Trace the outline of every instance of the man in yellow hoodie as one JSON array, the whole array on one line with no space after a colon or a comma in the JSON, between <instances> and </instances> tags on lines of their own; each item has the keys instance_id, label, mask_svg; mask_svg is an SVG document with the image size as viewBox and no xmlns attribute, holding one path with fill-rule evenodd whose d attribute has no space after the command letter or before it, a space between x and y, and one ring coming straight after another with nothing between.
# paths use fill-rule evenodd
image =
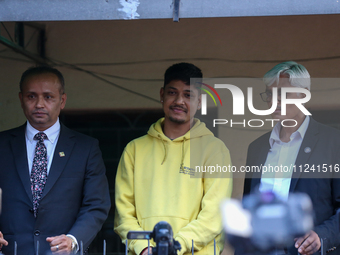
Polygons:
<instances>
[{"instance_id":1,"label":"man in yellow hoodie","mask_svg":"<svg viewBox=\"0 0 340 255\"><path fill-rule=\"evenodd\" d=\"M117 172L115 190L116 213L115 218L115 230L125 244L128 231L152 231L155 225L160 221L166 221L172 226L174 237L181 245L180 255L191 253L192 239L194 243L194 250L196 255L212 255L214 251L214 238L216 241L216 251L218 255L223 249L223 239L221 235L222 227L219 206L221 199L230 197L232 189L232 180L230 174L224 174L223 178L197 178L196 166L231 166L229 151L221 140L215 138L211 131L206 128L205 124L194 118L195 113L201 106L200 88L190 85L190 78L202 78L202 71L191 63L180 63L172 66L167 69L164 76L164 86L160 91L160 100L162 104L165 116L150 127L148 134L134 140L127 145L122 155ZM130 254L144 255L148 253L146 240L129 240L128 247Z\"/></svg>"}]
</instances>

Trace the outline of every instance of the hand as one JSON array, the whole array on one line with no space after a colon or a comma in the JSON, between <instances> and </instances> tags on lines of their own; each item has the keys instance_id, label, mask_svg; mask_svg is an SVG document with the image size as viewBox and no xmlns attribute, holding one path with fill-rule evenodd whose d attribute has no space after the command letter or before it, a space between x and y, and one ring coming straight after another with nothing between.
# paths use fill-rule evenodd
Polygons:
<instances>
[{"instance_id":1,"label":"hand","mask_svg":"<svg viewBox=\"0 0 340 255\"><path fill-rule=\"evenodd\" d=\"M145 248L140 255L145 255L152 254L152 249L150 246L149 250L149 254L148 251L148 250L149 249Z\"/></svg>"},{"instance_id":2,"label":"hand","mask_svg":"<svg viewBox=\"0 0 340 255\"><path fill-rule=\"evenodd\" d=\"M317 233L311 230L311 231L304 236L299 238L294 239L295 243L295 248L297 248L299 253L305 255L310 255L316 252L320 249L321 245L321 242L319 237Z\"/></svg>"},{"instance_id":3,"label":"hand","mask_svg":"<svg viewBox=\"0 0 340 255\"><path fill-rule=\"evenodd\" d=\"M0 232L0 251L3 245L7 246L8 244L8 243L3 237L3 235L1 231Z\"/></svg>"},{"instance_id":4,"label":"hand","mask_svg":"<svg viewBox=\"0 0 340 255\"><path fill-rule=\"evenodd\" d=\"M50 243L51 249L51 250L53 253L62 254L70 254L72 251L72 239L63 234L63 235L52 237L50 237L46 238L46 241Z\"/></svg>"}]
</instances>

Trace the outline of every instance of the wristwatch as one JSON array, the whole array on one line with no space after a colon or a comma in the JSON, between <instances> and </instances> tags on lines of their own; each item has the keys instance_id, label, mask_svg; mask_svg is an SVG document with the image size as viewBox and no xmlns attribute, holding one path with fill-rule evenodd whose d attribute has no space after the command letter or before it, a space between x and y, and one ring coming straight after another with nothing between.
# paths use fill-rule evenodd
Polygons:
<instances>
[{"instance_id":1,"label":"wristwatch","mask_svg":"<svg viewBox=\"0 0 340 255\"><path fill-rule=\"evenodd\" d=\"M70 238L72 242L71 245L71 249L73 254L76 254L78 250L78 244L74 236L69 234L67 235L66 236Z\"/></svg>"},{"instance_id":2,"label":"wristwatch","mask_svg":"<svg viewBox=\"0 0 340 255\"><path fill-rule=\"evenodd\" d=\"M75 254L77 251L77 244L73 239L74 238L70 238L72 239L72 245L71 248L73 253Z\"/></svg>"}]
</instances>

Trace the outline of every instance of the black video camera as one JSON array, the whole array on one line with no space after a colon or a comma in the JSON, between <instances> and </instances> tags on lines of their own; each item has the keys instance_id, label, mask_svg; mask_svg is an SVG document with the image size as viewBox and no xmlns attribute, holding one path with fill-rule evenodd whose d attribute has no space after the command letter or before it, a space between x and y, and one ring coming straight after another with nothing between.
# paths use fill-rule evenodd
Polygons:
<instances>
[{"instance_id":1,"label":"black video camera","mask_svg":"<svg viewBox=\"0 0 340 255\"><path fill-rule=\"evenodd\" d=\"M156 247L152 247L152 255L177 255L177 250L181 250L181 246L179 242L173 239L173 232L171 227L170 224L164 221L160 221L162 222L157 223L154 228L152 232L148 231L129 231L127 237L129 239L149 239L147 240L153 239L156 244Z\"/></svg>"},{"instance_id":2,"label":"black video camera","mask_svg":"<svg viewBox=\"0 0 340 255\"><path fill-rule=\"evenodd\" d=\"M302 236L313 228L313 213L311 200L308 195L301 193L290 194L287 201L280 200L272 193L269 192L265 193L258 193L249 195L244 197L242 204L238 201L227 200L222 206L222 215L224 227L229 242L236 250L235 254L275 254L275 250L283 250L293 245L295 237Z\"/></svg>"}]
</instances>

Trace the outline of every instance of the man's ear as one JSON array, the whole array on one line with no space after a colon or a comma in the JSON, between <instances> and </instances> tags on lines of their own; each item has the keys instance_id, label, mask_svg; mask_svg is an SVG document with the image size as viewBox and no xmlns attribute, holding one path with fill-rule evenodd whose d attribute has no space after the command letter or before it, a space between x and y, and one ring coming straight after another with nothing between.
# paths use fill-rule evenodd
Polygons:
<instances>
[{"instance_id":1,"label":"man's ear","mask_svg":"<svg viewBox=\"0 0 340 255\"><path fill-rule=\"evenodd\" d=\"M303 98L307 97L306 96L306 94L303 94ZM309 92L311 91L307 88L304 89L308 90Z\"/></svg>"},{"instance_id":2,"label":"man's ear","mask_svg":"<svg viewBox=\"0 0 340 255\"><path fill-rule=\"evenodd\" d=\"M163 86L160 90L160 101L163 105L164 99L164 88Z\"/></svg>"},{"instance_id":3,"label":"man's ear","mask_svg":"<svg viewBox=\"0 0 340 255\"><path fill-rule=\"evenodd\" d=\"M306 96L306 94L304 93L297 93L298 95L298 97L303 98L307 97ZM311 91L307 88L303 88L305 89L309 91Z\"/></svg>"},{"instance_id":4,"label":"man's ear","mask_svg":"<svg viewBox=\"0 0 340 255\"><path fill-rule=\"evenodd\" d=\"M23 96L22 92L19 92L19 95L18 93L21 104L22 109L23 107Z\"/></svg>"},{"instance_id":5,"label":"man's ear","mask_svg":"<svg viewBox=\"0 0 340 255\"><path fill-rule=\"evenodd\" d=\"M200 93L200 95L198 97L198 105L197 110L200 110L201 108L201 99L202 93Z\"/></svg>"},{"instance_id":6,"label":"man's ear","mask_svg":"<svg viewBox=\"0 0 340 255\"><path fill-rule=\"evenodd\" d=\"M64 109L65 105L66 105L67 95L65 92L63 95L62 93L61 100L60 108L61 110Z\"/></svg>"}]
</instances>

